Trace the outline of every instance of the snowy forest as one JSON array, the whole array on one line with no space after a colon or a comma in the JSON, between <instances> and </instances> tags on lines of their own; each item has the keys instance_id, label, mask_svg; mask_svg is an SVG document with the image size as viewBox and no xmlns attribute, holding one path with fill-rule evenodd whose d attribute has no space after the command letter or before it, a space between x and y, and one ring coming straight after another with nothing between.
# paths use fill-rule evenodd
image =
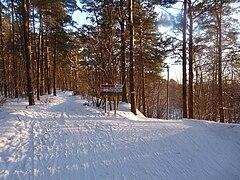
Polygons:
<instances>
[{"instance_id":1,"label":"snowy forest","mask_svg":"<svg viewBox=\"0 0 240 180\"><path fill-rule=\"evenodd\" d=\"M138 108L145 116L162 119L172 119L189 118L234 123L240 123L240 29L239 8L240 4L238 0L181 0L147 0L78 0L0 0L0 93L1 103L7 98L18 98L23 97L27 98L30 106L41 100L42 96L48 94L57 95L57 90L71 90L77 95L88 96L97 106L101 106L102 98L100 91L100 84L123 84L123 91L120 101L131 103L131 110L135 115ZM173 61L182 66L182 76L180 80L170 79L163 76L163 71L169 71L169 64ZM86 15L88 23L79 25L74 19L73 15L76 11ZM179 12L173 15L172 11ZM167 33L162 29L168 29Z\"/></svg>"},{"instance_id":2,"label":"snowy forest","mask_svg":"<svg viewBox=\"0 0 240 180\"><path fill-rule=\"evenodd\" d=\"M240 180L240 22L240 0L0 0L0 180L143 180ZM176 69L176 78L170 75Z\"/></svg>"}]
</instances>

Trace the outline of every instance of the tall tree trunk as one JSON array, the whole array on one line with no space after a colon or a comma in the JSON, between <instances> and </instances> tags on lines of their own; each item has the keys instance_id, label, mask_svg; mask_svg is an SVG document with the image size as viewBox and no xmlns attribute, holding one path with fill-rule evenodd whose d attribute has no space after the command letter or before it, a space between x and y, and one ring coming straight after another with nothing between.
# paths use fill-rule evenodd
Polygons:
<instances>
[{"instance_id":1,"label":"tall tree trunk","mask_svg":"<svg viewBox=\"0 0 240 180\"><path fill-rule=\"evenodd\" d=\"M130 38L130 47L129 51L130 57L130 68L129 72L130 88L130 96L131 108L131 112L135 114L136 116L136 102L135 98L134 81L134 63L133 65L134 59L134 34L133 17L133 0L129 0L129 20Z\"/></svg>"},{"instance_id":2,"label":"tall tree trunk","mask_svg":"<svg viewBox=\"0 0 240 180\"><path fill-rule=\"evenodd\" d=\"M212 101L211 105L212 111L211 110L212 117L210 118L214 121L218 120L217 119L217 102L218 104L217 100L218 102L217 87L217 67L216 56L214 56L213 72L212 87ZM218 35L217 36L218 38Z\"/></svg>"},{"instance_id":3,"label":"tall tree trunk","mask_svg":"<svg viewBox=\"0 0 240 180\"><path fill-rule=\"evenodd\" d=\"M123 88L122 97L122 102L127 102L127 98L126 83L126 50L125 33L125 25L124 8L124 0L121 0L120 3L120 17L121 21L120 19L121 33L121 65L122 81Z\"/></svg>"},{"instance_id":4,"label":"tall tree trunk","mask_svg":"<svg viewBox=\"0 0 240 180\"><path fill-rule=\"evenodd\" d=\"M5 61L4 50L3 35L2 19L2 2L0 2L0 30L1 46L1 54L0 54L2 62L3 76L3 82L4 92L4 96L7 97L7 85L6 72Z\"/></svg>"},{"instance_id":5,"label":"tall tree trunk","mask_svg":"<svg viewBox=\"0 0 240 180\"><path fill-rule=\"evenodd\" d=\"M37 91L36 86L37 84L34 83L37 82L37 76L36 76L38 73L37 65L38 67L37 57L38 53L37 55L37 39L36 41L37 37L35 24L35 8L36 7L32 6L32 21L33 31L33 35L31 39L32 39L32 48L33 46L32 61L33 62L32 65L33 70L32 72L34 76L33 82L34 81L33 89L36 89ZM36 98L38 99L36 100L40 100L40 96Z\"/></svg>"},{"instance_id":6,"label":"tall tree trunk","mask_svg":"<svg viewBox=\"0 0 240 180\"><path fill-rule=\"evenodd\" d=\"M169 68L171 67L167 66L167 110L166 115L167 113L167 119L169 119Z\"/></svg>"},{"instance_id":7,"label":"tall tree trunk","mask_svg":"<svg viewBox=\"0 0 240 180\"><path fill-rule=\"evenodd\" d=\"M157 101L156 105L157 109L156 108L157 113L157 117L156 118L160 119L161 118L161 114L160 107L161 109L160 104L160 99L161 87L160 82L159 80L157 87Z\"/></svg>"},{"instance_id":8,"label":"tall tree trunk","mask_svg":"<svg viewBox=\"0 0 240 180\"><path fill-rule=\"evenodd\" d=\"M222 10L222 5L220 1L220 5L219 9L216 10L217 28L218 30L218 42L217 46L218 52L218 98L219 108L220 122L224 123L224 117L223 100L222 83L222 31L221 16L221 12L217 12Z\"/></svg>"},{"instance_id":9,"label":"tall tree trunk","mask_svg":"<svg viewBox=\"0 0 240 180\"><path fill-rule=\"evenodd\" d=\"M79 92L78 85L79 81L78 83L78 67L77 69L78 65L78 59L77 52L74 58L75 58L74 65L75 63L75 67L73 71L75 72L73 72L74 74L74 81L75 85L74 86L74 90L75 92ZM101 78L100 76L99 78ZM100 83L100 80L99 81Z\"/></svg>"},{"instance_id":10,"label":"tall tree trunk","mask_svg":"<svg viewBox=\"0 0 240 180\"><path fill-rule=\"evenodd\" d=\"M39 17L39 24L40 22L39 29L38 47L37 62L37 100L40 100L40 93L41 95L40 90L40 66L41 52L42 34L42 15L40 12Z\"/></svg>"},{"instance_id":11,"label":"tall tree trunk","mask_svg":"<svg viewBox=\"0 0 240 180\"><path fill-rule=\"evenodd\" d=\"M56 65L57 51L57 37L55 34L54 45L54 57L53 61L54 59L53 66L53 95L56 96Z\"/></svg>"},{"instance_id":12,"label":"tall tree trunk","mask_svg":"<svg viewBox=\"0 0 240 180\"><path fill-rule=\"evenodd\" d=\"M33 50L33 55L32 59L33 63L32 65L33 69L34 69L32 73L35 75L34 81L34 85L33 87L35 87L35 85L37 85L37 100L40 100L40 94L38 85L39 81L39 67L38 56L39 54L37 52L38 45L37 44L37 37L35 23L35 9L33 5L32 13L32 17L33 31L33 38L32 40L34 49ZM37 78L36 76L37 74ZM36 84L35 83L36 81Z\"/></svg>"},{"instance_id":13,"label":"tall tree trunk","mask_svg":"<svg viewBox=\"0 0 240 180\"><path fill-rule=\"evenodd\" d=\"M192 5L191 0L188 0L188 4L189 20L189 91L188 108L189 114L188 114L190 119L194 118L193 117L193 60L194 56L193 45L193 27L192 10Z\"/></svg>"},{"instance_id":14,"label":"tall tree trunk","mask_svg":"<svg viewBox=\"0 0 240 180\"><path fill-rule=\"evenodd\" d=\"M26 66L27 86L27 91L29 99L29 104L30 106L35 104L34 99L32 86L31 69L31 52L30 35L29 18L30 17L29 14L30 11L29 10L30 0L22 0L23 10L23 22L24 40L24 48L25 52Z\"/></svg>"},{"instance_id":15,"label":"tall tree trunk","mask_svg":"<svg viewBox=\"0 0 240 180\"><path fill-rule=\"evenodd\" d=\"M12 15L12 58L13 66L14 82L14 90L15 98L18 98L19 95L18 90L18 79L17 66L17 62L15 56L15 31L14 12L15 11L14 4L14 0L11 0L12 12L11 11Z\"/></svg>"},{"instance_id":16,"label":"tall tree trunk","mask_svg":"<svg viewBox=\"0 0 240 180\"><path fill-rule=\"evenodd\" d=\"M146 116L147 116L146 105L145 88L145 64L143 56L143 32L142 28L143 24L141 17L141 9L139 9L139 44L140 54L139 59L141 66L141 88L139 88L143 91L141 92L142 98L141 96L143 111L143 115ZM139 5L141 8L141 1L139 1Z\"/></svg>"},{"instance_id":17,"label":"tall tree trunk","mask_svg":"<svg viewBox=\"0 0 240 180\"><path fill-rule=\"evenodd\" d=\"M45 79L46 89L47 87L46 92L47 90L48 94L51 94L50 83L50 76L48 75L50 75L49 71L50 73L50 69L49 54L49 31L47 26L46 28L46 37L45 42L46 40L45 47Z\"/></svg>"},{"instance_id":18,"label":"tall tree trunk","mask_svg":"<svg viewBox=\"0 0 240 180\"><path fill-rule=\"evenodd\" d=\"M187 60L186 53L186 39L187 23L187 0L184 0L184 11L183 28L183 46L182 55L183 61L182 66L183 70L182 79L183 82L182 87L183 109L183 118L187 118L187 88L186 70L186 58Z\"/></svg>"},{"instance_id":19,"label":"tall tree trunk","mask_svg":"<svg viewBox=\"0 0 240 180\"><path fill-rule=\"evenodd\" d=\"M38 40L41 41L41 52L40 67L40 95L43 96L41 95L45 94L45 90L44 75L44 43L43 28L43 21L42 14L40 14L40 26L39 33L41 33L41 39Z\"/></svg>"}]
</instances>

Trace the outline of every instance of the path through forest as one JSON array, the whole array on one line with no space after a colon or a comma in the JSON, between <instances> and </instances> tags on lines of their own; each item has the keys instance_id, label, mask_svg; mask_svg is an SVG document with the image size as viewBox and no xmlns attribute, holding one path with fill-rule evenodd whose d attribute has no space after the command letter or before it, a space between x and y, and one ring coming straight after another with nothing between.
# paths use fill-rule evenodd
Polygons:
<instances>
[{"instance_id":1,"label":"path through forest","mask_svg":"<svg viewBox=\"0 0 240 180\"><path fill-rule=\"evenodd\" d=\"M27 101L23 99L15 100L9 98L0 110L0 179L70 179L175 179L220 179L229 180L240 179L240 126L231 124L222 124L204 121L186 120L164 120L150 119L139 116L136 117L131 114L127 104L120 104L120 110L115 117L112 112L106 113L101 109L82 105L87 101L78 96L73 96L68 91L55 97L51 96L45 96L42 101L35 106L31 107L27 106Z\"/></svg>"}]
</instances>

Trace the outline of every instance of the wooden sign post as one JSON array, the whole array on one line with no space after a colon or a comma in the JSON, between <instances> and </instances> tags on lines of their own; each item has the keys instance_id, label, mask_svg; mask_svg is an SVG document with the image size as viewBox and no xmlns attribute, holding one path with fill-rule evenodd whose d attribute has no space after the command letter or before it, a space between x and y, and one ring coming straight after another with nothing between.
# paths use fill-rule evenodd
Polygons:
<instances>
[{"instance_id":1,"label":"wooden sign post","mask_svg":"<svg viewBox=\"0 0 240 180\"><path fill-rule=\"evenodd\" d=\"M118 98L122 93L122 85L120 84L102 84L100 87L101 91L100 95L104 96L105 106L105 112L106 114L108 107L107 109L108 97L113 97L114 103L114 115L116 115L117 108L117 104Z\"/></svg>"}]
</instances>

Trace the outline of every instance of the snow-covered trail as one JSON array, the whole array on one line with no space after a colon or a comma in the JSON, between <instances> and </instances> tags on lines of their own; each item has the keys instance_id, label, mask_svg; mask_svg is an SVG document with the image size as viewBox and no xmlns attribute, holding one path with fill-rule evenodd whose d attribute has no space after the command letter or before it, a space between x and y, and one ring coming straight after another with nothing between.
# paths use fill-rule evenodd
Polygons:
<instances>
[{"instance_id":1,"label":"snow-covered trail","mask_svg":"<svg viewBox=\"0 0 240 180\"><path fill-rule=\"evenodd\" d=\"M46 96L42 102L33 107L27 107L25 101L15 102L9 100L0 110L0 179L61 179L65 180L80 179L171 179L223 179L236 180L240 179L240 125L226 125L204 121L184 120L160 120L135 117L125 110L120 112L115 117L112 113L106 114L100 109L87 106L83 106L84 100L77 96L72 96L66 93L62 93L58 97Z\"/></svg>"}]
</instances>

